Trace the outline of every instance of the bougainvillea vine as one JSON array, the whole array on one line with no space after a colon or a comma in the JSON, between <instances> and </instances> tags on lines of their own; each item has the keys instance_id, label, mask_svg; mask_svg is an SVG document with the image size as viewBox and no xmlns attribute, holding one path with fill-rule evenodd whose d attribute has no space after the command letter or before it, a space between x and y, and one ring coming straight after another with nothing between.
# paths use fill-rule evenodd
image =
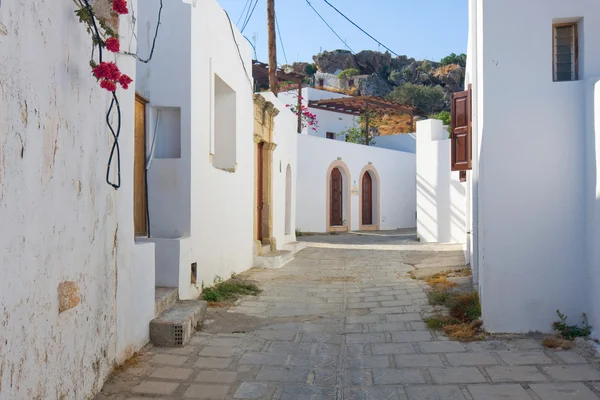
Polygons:
<instances>
[{"instance_id":1,"label":"bougainvillea vine","mask_svg":"<svg viewBox=\"0 0 600 400\"><path fill-rule=\"evenodd\" d=\"M296 104L286 104L286 107L290 109L296 116L300 115L301 119L302 129L307 128L307 127L315 131L316 131L318 127L318 123L316 114L310 112L309 108L302 104L300 110ZM303 97L295 95L297 99L303 100Z\"/></svg>"}]
</instances>

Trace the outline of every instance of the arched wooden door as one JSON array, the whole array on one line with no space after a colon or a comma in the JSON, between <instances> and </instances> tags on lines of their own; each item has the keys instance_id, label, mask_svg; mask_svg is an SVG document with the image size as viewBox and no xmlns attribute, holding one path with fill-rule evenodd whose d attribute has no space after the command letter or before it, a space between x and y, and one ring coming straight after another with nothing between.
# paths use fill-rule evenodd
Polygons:
<instances>
[{"instance_id":1,"label":"arched wooden door","mask_svg":"<svg viewBox=\"0 0 600 400\"><path fill-rule=\"evenodd\" d=\"M330 226L343 226L343 181L341 172L338 168L334 168L331 173L330 214Z\"/></svg>"},{"instance_id":2,"label":"arched wooden door","mask_svg":"<svg viewBox=\"0 0 600 400\"><path fill-rule=\"evenodd\" d=\"M371 176L369 172L365 172L363 176L362 189L362 225L373 225L373 185Z\"/></svg>"}]
</instances>

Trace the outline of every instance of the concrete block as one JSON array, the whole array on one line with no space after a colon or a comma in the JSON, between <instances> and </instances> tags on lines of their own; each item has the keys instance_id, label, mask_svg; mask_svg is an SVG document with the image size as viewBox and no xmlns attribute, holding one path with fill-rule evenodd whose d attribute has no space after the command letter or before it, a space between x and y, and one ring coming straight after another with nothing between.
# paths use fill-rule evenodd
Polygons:
<instances>
[{"instance_id":1,"label":"concrete block","mask_svg":"<svg viewBox=\"0 0 600 400\"><path fill-rule=\"evenodd\" d=\"M182 347L188 343L195 330L201 328L207 306L207 303L203 301L193 300L182 301L162 313L156 318L150 322L150 339L152 343L158 346L171 347Z\"/></svg>"}]
</instances>

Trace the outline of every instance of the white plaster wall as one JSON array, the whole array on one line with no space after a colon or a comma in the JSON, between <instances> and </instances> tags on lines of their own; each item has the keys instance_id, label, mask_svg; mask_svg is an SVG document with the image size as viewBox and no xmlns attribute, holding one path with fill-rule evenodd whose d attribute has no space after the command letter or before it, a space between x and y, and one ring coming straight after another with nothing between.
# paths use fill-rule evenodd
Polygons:
<instances>
[{"instance_id":1,"label":"white plaster wall","mask_svg":"<svg viewBox=\"0 0 600 400\"><path fill-rule=\"evenodd\" d=\"M251 73L251 47L235 27L233 35L227 16L215 0L207 0L200 2L170 1L163 17L163 24L169 27L161 48L156 50L153 64L140 65L140 90L150 101L150 106L181 107L181 158L177 162L176 187L166 189L167 179L149 182L150 192L160 196L170 190L168 202L173 199L179 211L165 215L167 210L153 208L151 197L150 220L157 213L162 213L162 218L176 218L190 222L189 239L180 240L179 259L179 293L181 298L194 298L200 294L201 283L210 285L217 275L226 278L233 272L241 272L253 266L253 180L254 172L253 111ZM214 151L214 73L236 92L236 121L235 172L214 168L211 155ZM159 2L153 0L143 4L139 17L141 26L151 25L155 16L152 10ZM190 284L190 265L193 261L198 264L198 285ZM139 34L141 43L148 43L151 30ZM167 264L157 265L157 269L171 269ZM186 232L181 230L182 236L187 237Z\"/></svg>"},{"instance_id":2,"label":"white plaster wall","mask_svg":"<svg viewBox=\"0 0 600 400\"><path fill-rule=\"evenodd\" d=\"M374 146L376 147L405 152L412 153L416 153L416 144L417 142L415 133L409 133L407 134L396 134L392 135L378 136L374 138L375 143Z\"/></svg>"},{"instance_id":3,"label":"white plaster wall","mask_svg":"<svg viewBox=\"0 0 600 400\"><path fill-rule=\"evenodd\" d=\"M363 168L371 162L380 176L381 198L380 222L382 231L416 226L415 214L416 208L416 158L414 154L330 140L312 136L298 135L298 165L296 227L304 232L325 232L326 228L327 172L330 165L340 157L350 170L351 186L359 187L359 176ZM351 230L359 230L359 195L351 195Z\"/></svg>"},{"instance_id":4,"label":"white plaster wall","mask_svg":"<svg viewBox=\"0 0 600 400\"><path fill-rule=\"evenodd\" d=\"M297 132L297 116L288 109L283 101L270 92L265 92L260 94L268 101L272 102L276 108L281 112L275 117L274 136L274 141L277 145L273 155L273 234L276 240L278 249L283 249L283 244L296 241L295 230L296 204L296 184L298 172L297 165L297 141L299 136ZM290 165L292 174L291 219L291 226L290 233L286 235L285 230L286 208L286 172L288 164Z\"/></svg>"},{"instance_id":5,"label":"white plaster wall","mask_svg":"<svg viewBox=\"0 0 600 400\"><path fill-rule=\"evenodd\" d=\"M343 135L336 135L352 127L357 124L358 118L351 115L311 108L308 109L317 116L318 127L314 131L311 126L304 128L302 134L326 138L326 132L332 132L336 134L335 139L339 141L346 141ZM308 87L302 88L303 105L308 106L308 101L327 99L342 98L346 98L351 96ZM279 94L279 98L286 104L297 104L297 91L284 92Z\"/></svg>"},{"instance_id":6,"label":"white plaster wall","mask_svg":"<svg viewBox=\"0 0 600 400\"><path fill-rule=\"evenodd\" d=\"M587 133L586 140L586 168L587 172L586 201L586 243L587 269L588 315L590 324L595 327L594 334L596 338L600 337L600 247L598 243L600 239L600 81L597 77L586 81L586 129Z\"/></svg>"},{"instance_id":7,"label":"white plaster wall","mask_svg":"<svg viewBox=\"0 0 600 400\"><path fill-rule=\"evenodd\" d=\"M144 312L153 283L152 245L136 246L134 242L133 217L133 84L128 91L119 90L123 120L121 135L122 187L117 192L105 183L106 164L112 142L104 119L110 100L109 94L100 88L90 72L91 38L75 16L73 3L58 3L45 0L32 3L21 0L2 4L0 8L0 51L5 57L0 66L0 116L0 218L3 228L0 235L0 303L3 307L0 319L0 399L77 399L90 398L101 388L115 361L122 359L145 343L147 335L138 325L147 330L148 321ZM58 284L68 280L76 282L81 291L81 303L74 308L58 315ZM122 72L135 76L133 65L125 56L117 58ZM120 35L127 41L131 34L128 17L121 17ZM145 268L149 268L149 278L134 282L133 277ZM135 11L135 3L129 3L130 10Z\"/></svg>"},{"instance_id":8,"label":"white plaster wall","mask_svg":"<svg viewBox=\"0 0 600 400\"><path fill-rule=\"evenodd\" d=\"M448 131L442 127L442 121L431 119L417 122L417 151L416 155L417 197L417 234L422 242L457 243L466 243L466 220L465 209L466 203L465 196L466 184L459 182L459 172L452 172L450 168L450 146L451 142L448 138Z\"/></svg>"},{"instance_id":9,"label":"white plaster wall","mask_svg":"<svg viewBox=\"0 0 600 400\"><path fill-rule=\"evenodd\" d=\"M596 39L600 33L600 4L592 0L561 1L551 0L523 2L509 0L498 3L477 1L481 33L477 38L477 79L474 90L478 91L478 107L476 111L478 160L478 224L479 276L484 324L489 331L527 332L531 330L550 331L558 309L574 317L589 309L585 295L586 281L584 252L585 234L584 189L585 177L585 80L600 73L600 42ZM582 17L583 21L580 46L580 82L552 82L552 23L554 18ZM529 40L521 40L525 34Z\"/></svg>"}]
</instances>

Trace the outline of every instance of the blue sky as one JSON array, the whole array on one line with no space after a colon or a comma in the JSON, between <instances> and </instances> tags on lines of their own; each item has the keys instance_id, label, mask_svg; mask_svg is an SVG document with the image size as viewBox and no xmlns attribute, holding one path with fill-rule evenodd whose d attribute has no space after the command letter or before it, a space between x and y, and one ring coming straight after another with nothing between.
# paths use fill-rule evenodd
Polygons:
<instances>
[{"instance_id":1,"label":"blue sky","mask_svg":"<svg viewBox=\"0 0 600 400\"><path fill-rule=\"evenodd\" d=\"M458 54L466 52L468 28L467 0L328 0L360 26L396 53L419 59L428 59L436 61L453 52ZM323 50L332 50L345 47L342 42L333 34L308 5L305 0L275 0L277 17L288 62L303 61L312 61L312 56ZM367 49L378 50L378 44L370 39L333 10L322 0L309 0L313 6L348 44L356 52ZM251 40L256 39L258 59L267 62L266 0L259 0L254 13L244 32L245 36ZM230 15L234 23L239 19L247 0L217 0ZM278 37L278 64L285 64L285 59Z\"/></svg>"}]
</instances>

